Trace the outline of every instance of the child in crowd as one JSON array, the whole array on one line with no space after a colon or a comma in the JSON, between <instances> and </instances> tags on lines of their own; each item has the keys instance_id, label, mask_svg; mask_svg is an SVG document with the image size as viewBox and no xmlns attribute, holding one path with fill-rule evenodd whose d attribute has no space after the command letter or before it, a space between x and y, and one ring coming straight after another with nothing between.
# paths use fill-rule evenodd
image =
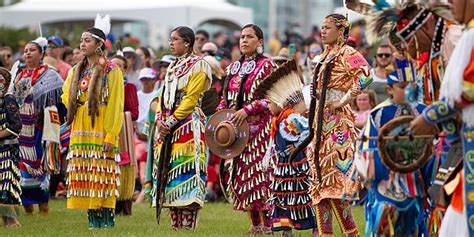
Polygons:
<instances>
[{"instance_id":1,"label":"child in crowd","mask_svg":"<svg viewBox=\"0 0 474 237\"><path fill-rule=\"evenodd\" d=\"M354 107L354 111L356 116L355 126L360 129L366 124L366 122L371 110L377 105L376 95L374 91L370 90L366 90L362 92L358 96L354 98L353 103Z\"/></svg>"}]
</instances>

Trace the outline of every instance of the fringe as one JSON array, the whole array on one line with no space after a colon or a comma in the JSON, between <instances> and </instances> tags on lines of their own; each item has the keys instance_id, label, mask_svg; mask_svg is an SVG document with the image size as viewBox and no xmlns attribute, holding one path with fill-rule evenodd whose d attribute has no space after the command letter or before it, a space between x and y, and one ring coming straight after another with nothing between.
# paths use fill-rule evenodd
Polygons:
<instances>
[{"instance_id":1,"label":"fringe","mask_svg":"<svg viewBox=\"0 0 474 237\"><path fill-rule=\"evenodd\" d=\"M128 200L132 199L134 191L135 183L135 170L134 166L126 165L119 167L121 168L121 172L119 176L120 184L122 184L118 187L119 195L118 201Z\"/></svg>"},{"instance_id":2,"label":"fringe","mask_svg":"<svg viewBox=\"0 0 474 237\"><path fill-rule=\"evenodd\" d=\"M60 144L55 142L47 141L45 141L43 147L43 159L46 163L45 167L47 167L47 171L52 172L50 173L58 174L60 173L61 165L61 155Z\"/></svg>"},{"instance_id":3,"label":"fringe","mask_svg":"<svg viewBox=\"0 0 474 237\"><path fill-rule=\"evenodd\" d=\"M114 227L115 221L115 214L114 209L106 208L102 208L104 209L89 209L88 212L89 228L109 228Z\"/></svg>"},{"instance_id":4,"label":"fringe","mask_svg":"<svg viewBox=\"0 0 474 237\"><path fill-rule=\"evenodd\" d=\"M60 97L62 93L62 88L60 87L47 92L42 93L38 96L34 96L33 102L34 108L35 113L36 115L43 111L45 107L56 105L62 103L61 97Z\"/></svg>"},{"instance_id":5,"label":"fringe","mask_svg":"<svg viewBox=\"0 0 474 237\"><path fill-rule=\"evenodd\" d=\"M68 159L70 159L74 157L93 158L98 159L105 159L110 160L112 159L118 162L120 161L119 148L115 147L112 152L108 153L104 153L102 149L103 149L103 145L93 144L74 144L69 147L69 152L67 158Z\"/></svg>"},{"instance_id":6,"label":"fringe","mask_svg":"<svg viewBox=\"0 0 474 237\"><path fill-rule=\"evenodd\" d=\"M67 181L68 187L68 197L76 196L93 198L96 197L100 198L119 197L119 193L116 187L120 186L120 181L119 176L121 172L117 162L120 159L118 153L113 153L105 154L100 150L103 146L93 145L77 145L72 147L67 157L68 163L67 171L68 175Z\"/></svg>"},{"instance_id":7,"label":"fringe","mask_svg":"<svg viewBox=\"0 0 474 237\"><path fill-rule=\"evenodd\" d=\"M21 204L21 197L20 199L21 192L21 188L20 183L21 175L19 170L17 166L13 160L6 155L11 152L8 151L0 153L0 158L7 158L0 160L0 203L7 204ZM15 200L8 200L8 197L13 197Z\"/></svg>"},{"instance_id":8,"label":"fringe","mask_svg":"<svg viewBox=\"0 0 474 237\"><path fill-rule=\"evenodd\" d=\"M168 172L168 180L167 182L168 184L178 177L179 175L187 173L192 170L195 170L196 168L196 162L194 162L194 159L191 159L187 161L178 165ZM207 164L206 166L205 162L199 162L200 169L205 171L207 168Z\"/></svg>"},{"instance_id":9,"label":"fringe","mask_svg":"<svg viewBox=\"0 0 474 237\"><path fill-rule=\"evenodd\" d=\"M165 198L166 202L171 203L179 199L190 191L193 190L197 189L198 190L198 194L200 194L204 195L205 191L205 182L202 178L201 180L200 174L196 174L191 178L181 183L174 187L169 191L165 193Z\"/></svg>"}]
</instances>

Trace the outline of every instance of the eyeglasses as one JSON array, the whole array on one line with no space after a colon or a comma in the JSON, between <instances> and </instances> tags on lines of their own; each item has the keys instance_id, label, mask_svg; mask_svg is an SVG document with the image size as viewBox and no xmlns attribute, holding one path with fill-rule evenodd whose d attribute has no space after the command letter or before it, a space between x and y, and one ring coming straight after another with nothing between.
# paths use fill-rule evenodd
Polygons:
<instances>
[{"instance_id":1,"label":"eyeglasses","mask_svg":"<svg viewBox=\"0 0 474 237\"><path fill-rule=\"evenodd\" d=\"M180 40L184 40L185 39L181 38L175 37L177 38L170 38L168 39L168 43L170 43L175 42Z\"/></svg>"},{"instance_id":2,"label":"eyeglasses","mask_svg":"<svg viewBox=\"0 0 474 237\"><path fill-rule=\"evenodd\" d=\"M389 58L393 55L392 54L386 53L381 53L376 55L378 56L376 57L383 58Z\"/></svg>"},{"instance_id":3,"label":"eyeglasses","mask_svg":"<svg viewBox=\"0 0 474 237\"><path fill-rule=\"evenodd\" d=\"M48 44L48 48L55 49L53 48L57 48L59 47L53 44Z\"/></svg>"}]
</instances>

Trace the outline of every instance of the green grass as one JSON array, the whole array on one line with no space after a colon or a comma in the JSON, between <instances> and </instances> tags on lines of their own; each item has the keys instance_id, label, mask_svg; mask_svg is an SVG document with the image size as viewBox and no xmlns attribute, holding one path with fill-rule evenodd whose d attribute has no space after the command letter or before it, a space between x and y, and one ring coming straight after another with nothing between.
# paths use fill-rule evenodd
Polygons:
<instances>
[{"instance_id":1,"label":"green grass","mask_svg":"<svg viewBox=\"0 0 474 237\"><path fill-rule=\"evenodd\" d=\"M52 200L50 203L50 212L48 216L43 217L38 214L36 208L34 216L27 216L22 213L19 220L23 227L16 229L5 229L0 228L0 236L92 236L188 236L244 236L249 227L249 222L245 213L233 211L231 205L223 202L214 203L210 204L206 203L200 214L200 218L198 228L193 231L173 231L170 227L169 215L166 209L162 215L160 225L156 225L155 210L151 208L146 204L133 205L132 216L128 217L120 216L116 217L116 224L113 229L95 230L89 230L87 224L87 216L86 211L80 210L67 210L65 200ZM360 231L362 232L365 224L362 207L354 207L353 214ZM296 232L296 236L312 236L310 231ZM335 231L335 235L340 237L340 231L334 218ZM279 233L273 236L279 236Z\"/></svg>"}]
</instances>

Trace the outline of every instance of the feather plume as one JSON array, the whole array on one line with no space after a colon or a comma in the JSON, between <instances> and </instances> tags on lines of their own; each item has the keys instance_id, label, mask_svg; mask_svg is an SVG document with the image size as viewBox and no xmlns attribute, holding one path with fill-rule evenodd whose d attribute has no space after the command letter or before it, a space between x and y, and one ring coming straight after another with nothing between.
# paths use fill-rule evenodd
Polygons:
<instances>
[{"instance_id":1,"label":"feather plume","mask_svg":"<svg viewBox=\"0 0 474 237\"><path fill-rule=\"evenodd\" d=\"M375 11L380 11L384 9L391 8L392 6L385 0L374 0L373 2L375 3L374 7Z\"/></svg>"},{"instance_id":2,"label":"feather plume","mask_svg":"<svg viewBox=\"0 0 474 237\"><path fill-rule=\"evenodd\" d=\"M101 14L97 14L95 21L94 28L100 29L106 36L110 33L111 24L110 23L110 15L106 14L103 18L99 15Z\"/></svg>"},{"instance_id":3,"label":"feather plume","mask_svg":"<svg viewBox=\"0 0 474 237\"><path fill-rule=\"evenodd\" d=\"M344 6L348 9L366 16L370 15L372 12L372 5L368 4L369 3L364 3L359 0L344 0Z\"/></svg>"},{"instance_id":4,"label":"feather plume","mask_svg":"<svg viewBox=\"0 0 474 237\"><path fill-rule=\"evenodd\" d=\"M290 60L275 70L264 80L257 87L256 92L266 95L272 101L282 108L294 105L303 99L302 89L303 85L298 75L298 68L294 60Z\"/></svg>"}]
</instances>

